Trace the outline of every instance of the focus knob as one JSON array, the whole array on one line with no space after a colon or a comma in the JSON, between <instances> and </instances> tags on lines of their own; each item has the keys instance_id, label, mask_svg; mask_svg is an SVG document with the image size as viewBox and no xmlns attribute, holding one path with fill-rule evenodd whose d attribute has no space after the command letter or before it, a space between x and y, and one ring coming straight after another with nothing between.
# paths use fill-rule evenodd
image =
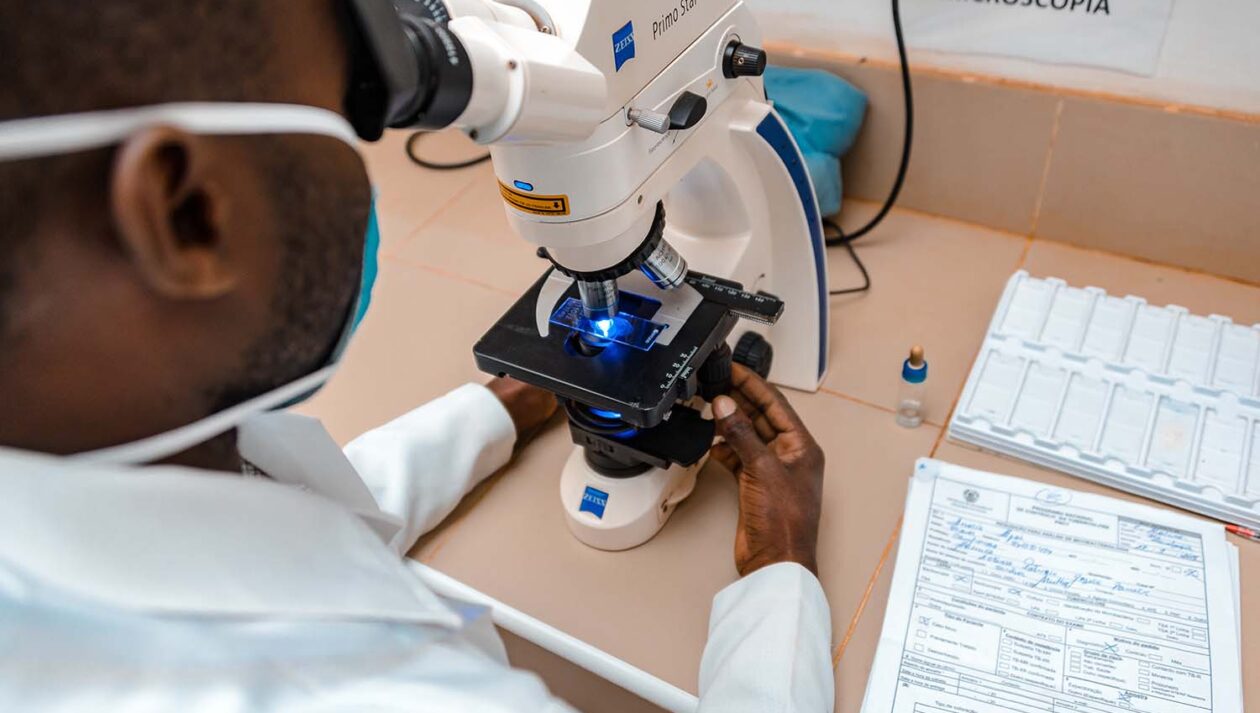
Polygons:
<instances>
[{"instance_id":1,"label":"focus knob","mask_svg":"<svg viewBox=\"0 0 1260 713\"><path fill-rule=\"evenodd\" d=\"M745 332L738 341L733 353L733 361L748 368L763 378L768 377L773 360L773 349L769 342L760 335L754 332Z\"/></svg>"},{"instance_id":2,"label":"focus knob","mask_svg":"<svg viewBox=\"0 0 1260 713\"><path fill-rule=\"evenodd\" d=\"M752 76L762 76L766 69L768 59L767 54L764 50L732 40L725 51L723 67L724 76L729 79Z\"/></svg>"},{"instance_id":3,"label":"focus knob","mask_svg":"<svg viewBox=\"0 0 1260 713\"><path fill-rule=\"evenodd\" d=\"M731 375L732 353L730 348L723 342L703 364L698 375L699 386L698 393L706 401L711 402L718 396L730 393L731 389Z\"/></svg>"}]
</instances>

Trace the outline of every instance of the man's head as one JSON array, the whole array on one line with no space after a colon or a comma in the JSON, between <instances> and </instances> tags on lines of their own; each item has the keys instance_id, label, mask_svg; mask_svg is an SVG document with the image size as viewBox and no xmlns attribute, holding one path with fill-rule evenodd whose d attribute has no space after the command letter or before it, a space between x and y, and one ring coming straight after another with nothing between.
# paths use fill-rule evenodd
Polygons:
<instances>
[{"instance_id":1,"label":"man's head","mask_svg":"<svg viewBox=\"0 0 1260 713\"><path fill-rule=\"evenodd\" d=\"M116 147L0 164L0 395L0 444L65 454L115 444L163 432L308 373L327 356L356 294L370 197L366 174L354 150L333 138L299 135L205 136L164 126L138 131ZM0 43L7 61L0 64L0 121L186 101L298 103L341 112L350 64L334 0L182 0L118 0L90 3L52 1L0 5Z\"/></svg>"}]
</instances>

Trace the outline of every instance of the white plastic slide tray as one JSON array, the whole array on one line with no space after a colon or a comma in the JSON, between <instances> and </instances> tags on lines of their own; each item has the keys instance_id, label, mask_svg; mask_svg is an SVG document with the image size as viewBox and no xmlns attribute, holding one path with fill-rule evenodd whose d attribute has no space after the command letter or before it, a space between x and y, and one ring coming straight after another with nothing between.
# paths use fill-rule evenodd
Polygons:
<instances>
[{"instance_id":1,"label":"white plastic slide tray","mask_svg":"<svg viewBox=\"0 0 1260 713\"><path fill-rule=\"evenodd\" d=\"M1038 279L1021 270L1009 280L949 428L950 437L1226 521L1260 529L1260 325L1243 326L1221 315L1198 316L1179 306L1153 306L1137 296L1115 297L1096 287L1075 288L1056 278Z\"/></svg>"}]
</instances>

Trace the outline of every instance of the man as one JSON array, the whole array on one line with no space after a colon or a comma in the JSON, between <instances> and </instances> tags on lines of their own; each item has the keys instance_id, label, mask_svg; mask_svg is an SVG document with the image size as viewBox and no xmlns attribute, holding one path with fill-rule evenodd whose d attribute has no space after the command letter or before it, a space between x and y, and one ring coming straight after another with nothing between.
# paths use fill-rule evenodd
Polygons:
<instances>
[{"instance_id":1,"label":"man","mask_svg":"<svg viewBox=\"0 0 1260 713\"><path fill-rule=\"evenodd\" d=\"M410 575L398 556L445 516L474 484L504 464L518 439L551 417L555 401L535 389L504 380L464 387L354 441L343 455L313 421L273 410L302 398L326 380L368 302L372 265L367 176L342 117L349 57L337 0L116 0L98 3L8 3L0 10L0 262L0 710L564 710L534 676L509 669L489 621L435 596ZM781 394L745 370L736 370L734 396L713 404L722 443L712 456L739 478L741 511L734 552L741 579L716 597L700 681L702 709L726 711L831 710L828 609L814 572L823 464L821 452Z\"/></svg>"}]
</instances>

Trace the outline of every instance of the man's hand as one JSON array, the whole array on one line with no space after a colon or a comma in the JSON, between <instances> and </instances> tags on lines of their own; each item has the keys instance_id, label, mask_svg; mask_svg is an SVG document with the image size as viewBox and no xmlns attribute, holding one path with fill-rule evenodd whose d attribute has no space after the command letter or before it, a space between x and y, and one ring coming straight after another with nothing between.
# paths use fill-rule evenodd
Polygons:
<instances>
[{"instance_id":1,"label":"man's hand","mask_svg":"<svg viewBox=\"0 0 1260 713\"><path fill-rule=\"evenodd\" d=\"M816 551L820 518L824 463L824 454L783 395L750 370L736 363L732 375L733 392L730 397L718 397L712 405L718 432L726 441L713 447L711 456L736 475L739 488L740 511L735 546L736 567L742 577L766 566L781 562L797 562L817 574Z\"/></svg>"},{"instance_id":2,"label":"man's hand","mask_svg":"<svg viewBox=\"0 0 1260 713\"><path fill-rule=\"evenodd\" d=\"M554 395L541 389L510 378L500 377L492 380L486 386L504 405L515 425L518 447L527 443L554 414L558 408L558 403Z\"/></svg>"}]
</instances>

